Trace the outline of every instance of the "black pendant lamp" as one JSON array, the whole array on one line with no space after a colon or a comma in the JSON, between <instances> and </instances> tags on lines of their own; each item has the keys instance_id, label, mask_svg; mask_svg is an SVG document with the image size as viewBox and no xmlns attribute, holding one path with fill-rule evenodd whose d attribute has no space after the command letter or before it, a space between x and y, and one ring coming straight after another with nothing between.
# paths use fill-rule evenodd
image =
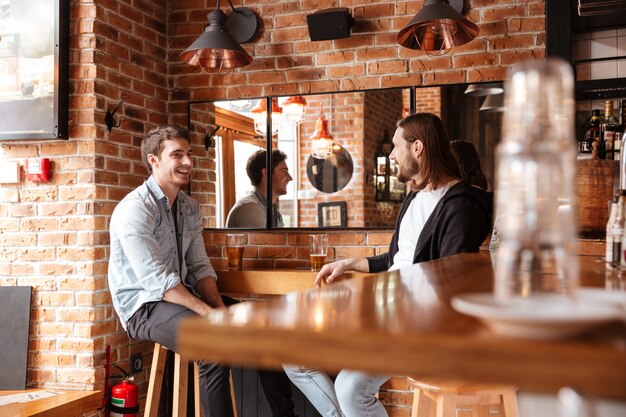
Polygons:
<instances>
[{"instance_id":1,"label":"black pendant lamp","mask_svg":"<svg viewBox=\"0 0 626 417\"><path fill-rule=\"evenodd\" d=\"M402 46L412 49L420 49L431 55L437 55L444 54L455 46L462 45L474 39L479 33L478 26L464 17L461 13L463 6L463 1L453 1L456 7L452 6L448 0L425 0L424 6L397 35L397 42Z\"/></svg>"},{"instance_id":2,"label":"black pendant lamp","mask_svg":"<svg viewBox=\"0 0 626 417\"><path fill-rule=\"evenodd\" d=\"M220 8L220 1L218 0L216 9L208 13L209 24L201 36L194 41L190 47L180 54L181 59L192 65L199 66L208 71L218 71L222 69L231 69L248 65L254 60L239 44L247 42L255 35L258 24L256 16L250 9L242 7L234 8L230 0L229 3L233 11L228 17Z\"/></svg>"}]
</instances>

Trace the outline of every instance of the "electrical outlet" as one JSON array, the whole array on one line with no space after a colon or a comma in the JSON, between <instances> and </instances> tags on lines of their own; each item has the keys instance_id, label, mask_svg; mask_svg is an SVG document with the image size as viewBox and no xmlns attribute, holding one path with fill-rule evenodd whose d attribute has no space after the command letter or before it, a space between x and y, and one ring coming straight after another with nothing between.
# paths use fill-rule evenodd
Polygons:
<instances>
[{"instance_id":1,"label":"electrical outlet","mask_svg":"<svg viewBox=\"0 0 626 417\"><path fill-rule=\"evenodd\" d=\"M133 375L137 373L142 372L141 371L143 367L143 353L139 352L132 355L131 354L130 361L130 374Z\"/></svg>"}]
</instances>

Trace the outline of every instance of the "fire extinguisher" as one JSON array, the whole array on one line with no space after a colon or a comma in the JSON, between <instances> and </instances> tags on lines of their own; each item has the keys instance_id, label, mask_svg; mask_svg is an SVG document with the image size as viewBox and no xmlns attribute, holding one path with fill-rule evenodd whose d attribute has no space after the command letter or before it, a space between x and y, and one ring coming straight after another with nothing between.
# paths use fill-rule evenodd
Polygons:
<instances>
[{"instance_id":1,"label":"fire extinguisher","mask_svg":"<svg viewBox=\"0 0 626 417\"><path fill-rule=\"evenodd\" d=\"M108 405L111 417L136 417L139 410L138 399L138 386L132 383L133 377L127 372L118 366L114 365L116 367L122 372L122 375L117 375L113 377L122 377L123 379L122 383L115 385L111 388L111 393Z\"/></svg>"}]
</instances>

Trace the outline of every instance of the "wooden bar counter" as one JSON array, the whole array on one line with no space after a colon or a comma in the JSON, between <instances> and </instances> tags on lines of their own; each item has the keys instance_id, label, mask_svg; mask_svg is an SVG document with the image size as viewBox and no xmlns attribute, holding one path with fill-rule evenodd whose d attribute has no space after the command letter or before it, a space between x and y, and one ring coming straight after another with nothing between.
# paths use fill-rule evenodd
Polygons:
<instances>
[{"instance_id":1,"label":"wooden bar counter","mask_svg":"<svg viewBox=\"0 0 626 417\"><path fill-rule=\"evenodd\" d=\"M182 324L179 335L180 353L193 358L203 358L246 365L275 368L284 363L297 363L331 371L347 368L394 375L452 378L478 382L512 383L527 391L554 393L562 386L572 386L587 395L626 399L626 326L621 322L608 324L576 338L551 342L542 342L498 336L474 318L458 313L450 307L451 296L458 294L492 290L493 269L489 253L484 251L476 254L465 254L415 265L402 271L344 280L321 288L292 293L270 300L240 304L211 314L207 317L190 319ZM586 256L581 263L581 278L583 286L604 286L606 265L598 258ZM276 282L284 278L280 271L274 271Z\"/></svg>"}]
</instances>

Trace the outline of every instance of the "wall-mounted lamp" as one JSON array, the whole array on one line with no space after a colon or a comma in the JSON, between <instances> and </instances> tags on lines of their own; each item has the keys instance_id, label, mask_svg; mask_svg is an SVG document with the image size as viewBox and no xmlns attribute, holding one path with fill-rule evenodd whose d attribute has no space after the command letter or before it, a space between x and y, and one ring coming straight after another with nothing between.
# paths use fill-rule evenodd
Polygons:
<instances>
[{"instance_id":1,"label":"wall-mounted lamp","mask_svg":"<svg viewBox=\"0 0 626 417\"><path fill-rule=\"evenodd\" d=\"M243 7L235 8L230 0L228 2L233 12L228 17L220 8L220 0L217 0L217 8L208 13L209 24L201 36L194 41L190 47L180 54L180 58L192 65L199 66L208 71L218 71L222 69L230 69L249 65L254 59L241 47L240 43L245 43L251 40L256 33L258 22L256 15L248 8Z\"/></svg>"},{"instance_id":2,"label":"wall-mounted lamp","mask_svg":"<svg viewBox=\"0 0 626 417\"><path fill-rule=\"evenodd\" d=\"M315 132L310 136L311 144L311 155L315 158L324 159L331 155L333 150L333 138L328 129L328 122L324 117L323 113L321 113L315 124Z\"/></svg>"},{"instance_id":3,"label":"wall-mounted lamp","mask_svg":"<svg viewBox=\"0 0 626 417\"><path fill-rule=\"evenodd\" d=\"M306 100L301 96L289 96L286 100L282 102L281 106L283 110L283 115L287 121L293 123L297 123L304 120L305 114L306 104Z\"/></svg>"},{"instance_id":4,"label":"wall-mounted lamp","mask_svg":"<svg viewBox=\"0 0 626 417\"><path fill-rule=\"evenodd\" d=\"M425 0L424 6L397 35L397 41L401 46L412 49L421 49L429 55L441 55L446 53L455 46L462 45L474 39L479 33L478 26L464 17L461 13L463 9L463 0Z\"/></svg>"},{"instance_id":5,"label":"wall-mounted lamp","mask_svg":"<svg viewBox=\"0 0 626 417\"><path fill-rule=\"evenodd\" d=\"M257 133L261 135L265 135L267 131L267 108L266 99L262 97L258 102L256 106L250 110L254 121L254 128ZM278 106L278 99L274 96L271 100L271 116L272 136L278 132L280 123L280 117L283 111L282 107Z\"/></svg>"}]
</instances>

